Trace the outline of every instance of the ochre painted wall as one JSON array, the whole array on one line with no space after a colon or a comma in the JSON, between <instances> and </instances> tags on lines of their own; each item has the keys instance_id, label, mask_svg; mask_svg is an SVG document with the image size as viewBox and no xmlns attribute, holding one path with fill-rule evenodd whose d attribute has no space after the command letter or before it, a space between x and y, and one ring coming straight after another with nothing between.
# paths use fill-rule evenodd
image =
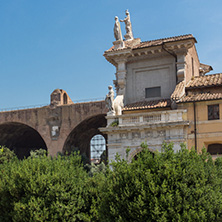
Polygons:
<instances>
[{"instance_id":1,"label":"ochre painted wall","mask_svg":"<svg viewBox=\"0 0 222 222\"><path fill-rule=\"evenodd\" d=\"M203 147L209 148L208 147L209 144L217 143L221 143L222 145L222 101L220 100L212 100L214 101L209 101L195 102L196 104L196 121L197 143L197 149L200 153ZM187 140L187 147L190 149L195 146L194 125L194 107L193 103L183 103L185 104L181 104L177 107L180 108L187 109L187 117L189 121ZM208 120L208 105L213 105L215 104L219 104L220 119L216 120Z\"/></svg>"}]
</instances>

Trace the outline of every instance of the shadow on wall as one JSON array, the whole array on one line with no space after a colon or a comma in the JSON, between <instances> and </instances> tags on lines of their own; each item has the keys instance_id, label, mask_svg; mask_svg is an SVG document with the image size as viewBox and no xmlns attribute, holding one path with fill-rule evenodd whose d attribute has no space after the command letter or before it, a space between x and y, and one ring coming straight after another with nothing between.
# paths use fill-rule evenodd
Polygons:
<instances>
[{"instance_id":1,"label":"shadow on wall","mask_svg":"<svg viewBox=\"0 0 222 222\"><path fill-rule=\"evenodd\" d=\"M0 125L0 145L4 145L15 152L19 159L24 159L22 158L27 157L30 155L30 151L33 150L42 149L47 150L47 147L43 139L37 131L27 125L20 123L13 122L9 122Z\"/></svg>"},{"instance_id":2,"label":"shadow on wall","mask_svg":"<svg viewBox=\"0 0 222 222\"><path fill-rule=\"evenodd\" d=\"M94 136L98 134L102 135L105 139L107 142L107 136L101 133L99 130L100 127L105 127L107 123L107 121L105 117L105 114L101 114L89 118L83 121L74 128L69 135L66 140L63 149L63 153L70 152L72 148L77 148L80 152L80 154L85 155L90 163L91 157L90 142L93 137Z\"/></svg>"}]
</instances>

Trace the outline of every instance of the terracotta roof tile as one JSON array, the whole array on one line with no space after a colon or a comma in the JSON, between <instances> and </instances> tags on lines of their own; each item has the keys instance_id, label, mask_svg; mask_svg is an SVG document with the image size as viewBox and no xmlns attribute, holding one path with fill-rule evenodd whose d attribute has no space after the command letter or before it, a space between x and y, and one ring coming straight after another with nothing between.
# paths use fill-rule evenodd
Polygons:
<instances>
[{"instance_id":1,"label":"terracotta roof tile","mask_svg":"<svg viewBox=\"0 0 222 222\"><path fill-rule=\"evenodd\" d=\"M202 101L213 100L222 99L222 93L196 93L198 94L194 94L188 95L183 98L178 102L180 103L187 102Z\"/></svg>"},{"instance_id":2,"label":"terracotta roof tile","mask_svg":"<svg viewBox=\"0 0 222 222\"><path fill-rule=\"evenodd\" d=\"M124 41L125 47L123 48L118 49L114 49L114 44L110 49L106 50L106 52L113 51L118 51L132 48L130 43L132 42L129 41Z\"/></svg>"},{"instance_id":3,"label":"terracotta roof tile","mask_svg":"<svg viewBox=\"0 0 222 222\"><path fill-rule=\"evenodd\" d=\"M185 83L186 82L183 81L179 82L176 86L174 91L171 96L172 101L173 100L177 100L181 98L185 93Z\"/></svg>"},{"instance_id":4,"label":"terracotta roof tile","mask_svg":"<svg viewBox=\"0 0 222 222\"><path fill-rule=\"evenodd\" d=\"M114 46L113 46L105 52L113 51L117 51L127 49L137 49L150 47L155 46L161 45L161 44L165 43L178 41L190 39L194 39L196 43L196 40L192 34L185 34L187 35L183 35L171 37L159 39L147 41L142 42L133 46L132 45L130 41L124 41L125 45L125 47L120 49L114 49Z\"/></svg>"},{"instance_id":5,"label":"terracotta roof tile","mask_svg":"<svg viewBox=\"0 0 222 222\"><path fill-rule=\"evenodd\" d=\"M196 39L195 39L192 34L186 34L188 35L183 35L172 37L165 38L154 40L142 42L139 44L133 47L133 49L145 48L148 47L162 45L160 44L171 42L185 40L190 39L194 39L196 43Z\"/></svg>"},{"instance_id":6,"label":"terracotta roof tile","mask_svg":"<svg viewBox=\"0 0 222 222\"><path fill-rule=\"evenodd\" d=\"M196 77L192 80L190 81L186 87L186 89L198 88L209 87L222 85L222 73L218 73L220 74L215 74L203 76Z\"/></svg>"},{"instance_id":7,"label":"terracotta roof tile","mask_svg":"<svg viewBox=\"0 0 222 222\"><path fill-rule=\"evenodd\" d=\"M122 109L124 110L136 110L147 109L162 108L169 107L171 104L170 99L163 99L161 100L145 101L138 102L134 103L128 104Z\"/></svg>"}]
</instances>

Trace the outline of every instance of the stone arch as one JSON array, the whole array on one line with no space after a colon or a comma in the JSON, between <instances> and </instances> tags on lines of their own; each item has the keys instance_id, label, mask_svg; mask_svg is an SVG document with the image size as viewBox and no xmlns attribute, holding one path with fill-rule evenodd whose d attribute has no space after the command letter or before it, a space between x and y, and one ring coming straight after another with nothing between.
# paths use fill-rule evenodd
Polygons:
<instances>
[{"instance_id":1,"label":"stone arch","mask_svg":"<svg viewBox=\"0 0 222 222\"><path fill-rule=\"evenodd\" d=\"M38 131L31 127L26 124L21 123L17 122L8 122L0 124L0 145L5 146L14 151L16 155L17 155L19 159L22 159L29 156L31 150L36 150L41 148L47 150L47 147L45 142L42 137L38 132Z\"/></svg>"},{"instance_id":2,"label":"stone arch","mask_svg":"<svg viewBox=\"0 0 222 222\"><path fill-rule=\"evenodd\" d=\"M130 152L128 159L129 163L130 162L145 148L140 147L139 147L134 150L135 151ZM156 152L155 151L155 150L150 148L146 148L147 149L152 153Z\"/></svg>"},{"instance_id":3,"label":"stone arch","mask_svg":"<svg viewBox=\"0 0 222 222\"><path fill-rule=\"evenodd\" d=\"M99 128L101 127L105 127L107 124L106 117L105 119L105 114L98 114L100 115L93 116L86 119L77 125L71 132L68 136L64 144L63 149L63 153L72 151L70 150L73 149L77 149L81 152L79 153L86 155L89 163L91 159L90 148L90 141L93 136L100 134L104 137L107 142L107 136L100 132Z\"/></svg>"}]
</instances>

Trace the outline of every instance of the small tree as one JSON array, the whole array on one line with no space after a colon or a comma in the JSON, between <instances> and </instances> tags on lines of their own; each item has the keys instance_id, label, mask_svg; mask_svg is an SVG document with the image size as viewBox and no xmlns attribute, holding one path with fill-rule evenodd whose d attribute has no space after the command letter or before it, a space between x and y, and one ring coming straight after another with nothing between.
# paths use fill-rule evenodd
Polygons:
<instances>
[{"instance_id":1,"label":"small tree","mask_svg":"<svg viewBox=\"0 0 222 222\"><path fill-rule=\"evenodd\" d=\"M101 221L193 221L219 221L222 216L222 198L220 186L221 179L218 179L218 171L211 157L203 150L202 154L199 154L193 150L189 151L183 144L181 150L175 153L172 144L163 144L163 152L154 154L150 153L148 149L144 148L142 152L138 155L137 160L133 160L129 165L127 161L119 158L111 164L113 170L109 172L107 179L104 184L101 196L100 213Z\"/></svg>"},{"instance_id":2,"label":"small tree","mask_svg":"<svg viewBox=\"0 0 222 222\"><path fill-rule=\"evenodd\" d=\"M30 153L30 158L35 158L47 156L47 151L44 149L39 149L35 150L31 150Z\"/></svg>"},{"instance_id":3,"label":"small tree","mask_svg":"<svg viewBox=\"0 0 222 222\"><path fill-rule=\"evenodd\" d=\"M6 164L2 164L0 171L0 207L1 211L0 216L0 221L14 221L18 222L39 221L92 221L92 218L96 217L97 212L96 209L97 199L98 193L96 181L90 180L87 173L83 168L81 157L76 154L72 154L68 156L59 156L55 158L44 156L40 158L28 158L21 161L12 161Z\"/></svg>"},{"instance_id":4,"label":"small tree","mask_svg":"<svg viewBox=\"0 0 222 222\"><path fill-rule=\"evenodd\" d=\"M4 164L2 163L8 162L16 158L16 156L14 152L15 151L12 151L8 148L4 146L0 146L0 164Z\"/></svg>"}]
</instances>

